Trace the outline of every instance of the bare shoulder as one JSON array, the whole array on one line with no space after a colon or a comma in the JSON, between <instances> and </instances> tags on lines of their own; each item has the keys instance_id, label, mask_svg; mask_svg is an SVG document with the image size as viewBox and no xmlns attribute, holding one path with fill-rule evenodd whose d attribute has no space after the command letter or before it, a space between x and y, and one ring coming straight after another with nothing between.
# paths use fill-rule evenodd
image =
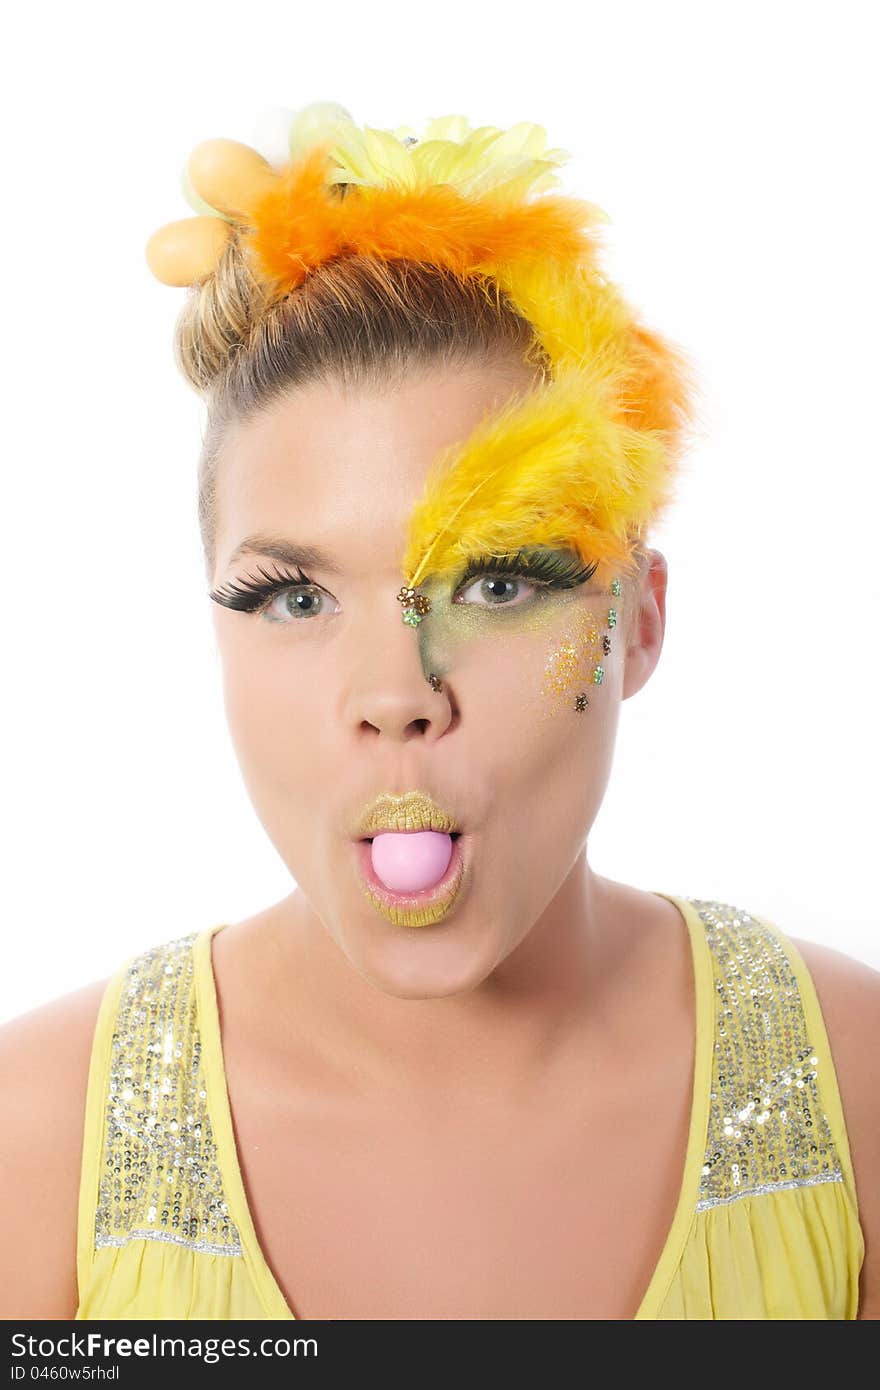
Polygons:
<instances>
[{"instance_id":1,"label":"bare shoulder","mask_svg":"<svg viewBox=\"0 0 880 1390\"><path fill-rule=\"evenodd\" d=\"M109 976L51 1001L0 1025L0 1104L4 1120L0 1132L0 1166L4 1176L0 1189L0 1223L5 1237L0 1244L0 1318L73 1319L78 1301L76 1269L77 1212L88 1073L95 1026Z\"/></svg>"},{"instance_id":2,"label":"bare shoulder","mask_svg":"<svg viewBox=\"0 0 880 1390\"><path fill-rule=\"evenodd\" d=\"M865 1254L860 1283L859 1319L880 1320L880 1092L877 1085L878 1050L876 1041L880 1024L880 973L864 962L822 944L790 936L810 971L825 1021L837 1076L856 1182L860 1219L865 1241Z\"/></svg>"}]
</instances>

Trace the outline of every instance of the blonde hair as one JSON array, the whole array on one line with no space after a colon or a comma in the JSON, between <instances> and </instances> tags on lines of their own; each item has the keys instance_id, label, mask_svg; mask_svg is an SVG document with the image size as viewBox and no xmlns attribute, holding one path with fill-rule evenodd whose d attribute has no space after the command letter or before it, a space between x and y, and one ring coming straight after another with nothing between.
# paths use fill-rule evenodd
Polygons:
<instances>
[{"instance_id":1,"label":"blonde hair","mask_svg":"<svg viewBox=\"0 0 880 1390\"><path fill-rule=\"evenodd\" d=\"M217 477L223 447L232 426L259 413L300 385L326 379L384 390L415 367L490 364L516 357L548 376L551 363L538 344L533 326L517 312L503 291L483 277L462 278L433 263L355 255L339 256L313 269L303 283L283 298L270 303L264 284L254 277L235 230L213 273L190 290L175 329L174 350L177 367L206 403L207 421L198 464L198 519L206 570L210 581L216 563ZM621 602L628 625L639 576L622 576Z\"/></svg>"}]
</instances>

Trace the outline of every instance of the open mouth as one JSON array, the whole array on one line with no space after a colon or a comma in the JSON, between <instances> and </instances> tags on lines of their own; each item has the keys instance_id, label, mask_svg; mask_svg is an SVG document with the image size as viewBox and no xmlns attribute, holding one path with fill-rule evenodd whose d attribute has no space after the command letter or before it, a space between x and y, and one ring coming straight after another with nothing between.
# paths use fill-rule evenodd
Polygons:
<instances>
[{"instance_id":1,"label":"open mouth","mask_svg":"<svg viewBox=\"0 0 880 1390\"><path fill-rule=\"evenodd\" d=\"M468 851L469 837L461 831L450 832L452 847L448 865L437 882L425 888L416 890L398 890L390 888L379 879L373 867L371 847L374 837L366 837L354 842L356 866L362 889L370 901L391 921L399 925L420 926L439 921L449 911L459 895L470 856Z\"/></svg>"}]
</instances>

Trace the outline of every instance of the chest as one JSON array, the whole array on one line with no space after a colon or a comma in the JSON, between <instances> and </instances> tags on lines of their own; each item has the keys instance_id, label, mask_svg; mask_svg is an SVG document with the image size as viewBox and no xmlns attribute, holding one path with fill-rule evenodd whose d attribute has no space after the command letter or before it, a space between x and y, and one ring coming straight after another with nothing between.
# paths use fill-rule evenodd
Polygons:
<instances>
[{"instance_id":1,"label":"chest","mask_svg":"<svg viewBox=\"0 0 880 1390\"><path fill-rule=\"evenodd\" d=\"M229 1082L241 1174L263 1255L295 1316L318 1319L626 1319L633 1318L654 1271L674 1216L685 1161L691 1105L691 1072L685 1062L654 1079L642 1077L638 1095L627 1085L603 1087L601 1094L566 1106L547 1104L518 1108L515 1114L477 1108L409 1110L295 1098L285 1101L270 1088L253 1097Z\"/></svg>"}]
</instances>

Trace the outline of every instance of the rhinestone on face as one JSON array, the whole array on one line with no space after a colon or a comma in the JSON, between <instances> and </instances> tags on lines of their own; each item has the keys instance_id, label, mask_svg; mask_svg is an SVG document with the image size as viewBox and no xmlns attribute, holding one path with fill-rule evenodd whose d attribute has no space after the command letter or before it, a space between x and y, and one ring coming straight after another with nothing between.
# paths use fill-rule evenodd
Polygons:
<instances>
[{"instance_id":1,"label":"rhinestone on face","mask_svg":"<svg viewBox=\"0 0 880 1390\"><path fill-rule=\"evenodd\" d=\"M591 678L587 673L600 637L599 629L595 616L587 610L581 610L572 623L558 638L554 638L544 666L544 678L540 691L543 706L542 713L553 717L558 709L581 709L585 706L574 703L580 695L583 682Z\"/></svg>"},{"instance_id":2,"label":"rhinestone on face","mask_svg":"<svg viewBox=\"0 0 880 1390\"><path fill-rule=\"evenodd\" d=\"M416 626L421 622L423 616L431 610L431 602L429 596L418 594L412 586L402 586L397 595L397 599L403 606L403 621L409 625Z\"/></svg>"}]
</instances>

